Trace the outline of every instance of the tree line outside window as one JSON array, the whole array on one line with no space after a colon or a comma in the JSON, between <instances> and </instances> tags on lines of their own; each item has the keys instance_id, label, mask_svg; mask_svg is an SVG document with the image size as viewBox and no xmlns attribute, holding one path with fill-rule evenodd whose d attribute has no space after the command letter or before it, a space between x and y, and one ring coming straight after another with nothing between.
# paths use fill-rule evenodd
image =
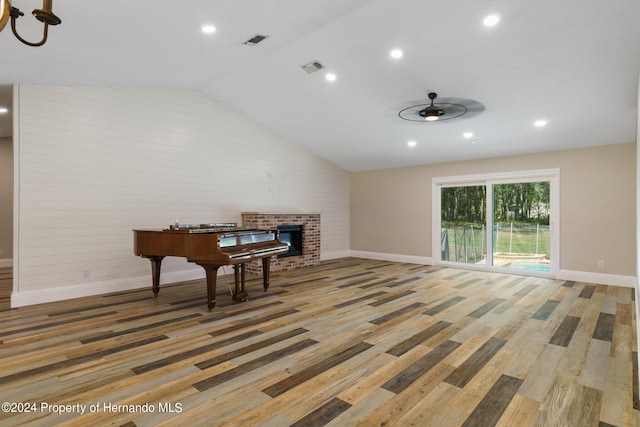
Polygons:
<instances>
[{"instance_id":1,"label":"tree line outside window","mask_svg":"<svg viewBox=\"0 0 640 427\"><path fill-rule=\"evenodd\" d=\"M532 223L543 225L549 225L549 212L550 184L547 180L543 182L531 182L493 185L493 223L505 222ZM441 215L443 227L446 223L451 225L478 224L485 224L487 210L486 201L486 185L476 186L442 187L441 200Z\"/></svg>"}]
</instances>

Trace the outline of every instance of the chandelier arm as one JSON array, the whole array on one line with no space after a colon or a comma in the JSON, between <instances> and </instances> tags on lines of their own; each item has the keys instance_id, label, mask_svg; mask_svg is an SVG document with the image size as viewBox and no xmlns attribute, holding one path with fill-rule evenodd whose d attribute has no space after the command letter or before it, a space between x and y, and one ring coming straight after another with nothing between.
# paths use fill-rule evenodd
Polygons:
<instances>
[{"instance_id":1,"label":"chandelier arm","mask_svg":"<svg viewBox=\"0 0 640 427\"><path fill-rule=\"evenodd\" d=\"M11 5L9 1L10 0L0 0L0 30L1 32L4 27L7 23L8 23L11 11Z\"/></svg>"},{"instance_id":2,"label":"chandelier arm","mask_svg":"<svg viewBox=\"0 0 640 427\"><path fill-rule=\"evenodd\" d=\"M44 27L43 38L40 42L34 43L28 41L22 38L18 33L16 29L16 21L17 17L25 15L18 9L12 6L11 13L11 25L12 31L16 38L25 44L34 47L42 46L46 42L48 34L48 28L49 24L44 21Z\"/></svg>"}]
</instances>

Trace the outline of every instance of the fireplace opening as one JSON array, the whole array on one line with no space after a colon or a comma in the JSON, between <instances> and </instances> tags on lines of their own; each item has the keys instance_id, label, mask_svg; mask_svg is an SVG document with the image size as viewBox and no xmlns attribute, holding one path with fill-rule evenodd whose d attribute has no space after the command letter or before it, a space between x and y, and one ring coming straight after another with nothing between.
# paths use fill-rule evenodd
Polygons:
<instances>
[{"instance_id":1,"label":"fireplace opening","mask_svg":"<svg viewBox=\"0 0 640 427\"><path fill-rule=\"evenodd\" d=\"M302 255L302 225L284 225L282 226L277 226L280 241L289 245L289 249L287 253L280 254L276 257L281 258Z\"/></svg>"}]
</instances>

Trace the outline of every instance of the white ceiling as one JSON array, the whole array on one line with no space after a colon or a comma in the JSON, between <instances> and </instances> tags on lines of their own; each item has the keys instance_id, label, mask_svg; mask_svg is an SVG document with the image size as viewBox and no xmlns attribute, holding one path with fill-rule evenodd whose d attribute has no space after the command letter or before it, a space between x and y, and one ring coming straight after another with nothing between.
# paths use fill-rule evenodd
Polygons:
<instances>
[{"instance_id":1,"label":"white ceiling","mask_svg":"<svg viewBox=\"0 0 640 427\"><path fill-rule=\"evenodd\" d=\"M635 142L640 68L640 1L636 0L419 0L193 0L178 2L165 0L55 1L52 9L64 22L50 29L46 45L35 48L22 45L12 36L9 24L0 34L0 84L139 85L198 88L349 171L355 171L621 143ZM398 110L414 103L425 103L427 91L436 91L441 97L476 99L487 109L477 116L438 123L412 123L397 118ZM34 0L12 0L13 5L27 14L17 21L23 37L36 41L41 37L39 24L28 12L41 4ZM299 67L316 59L337 75L335 83L324 80L324 71L308 74ZM498 26L486 29L481 21L490 12L498 12L502 18ZM258 33L270 36L258 46L247 46L242 43ZM200 25L212 22L218 29L212 36L200 33ZM391 48L402 48L405 54L399 61L389 58ZM532 123L542 117L550 122L545 128L535 128ZM461 137L467 130L474 133L474 143ZM418 142L415 148L406 147L409 139Z\"/></svg>"}]
</instances>

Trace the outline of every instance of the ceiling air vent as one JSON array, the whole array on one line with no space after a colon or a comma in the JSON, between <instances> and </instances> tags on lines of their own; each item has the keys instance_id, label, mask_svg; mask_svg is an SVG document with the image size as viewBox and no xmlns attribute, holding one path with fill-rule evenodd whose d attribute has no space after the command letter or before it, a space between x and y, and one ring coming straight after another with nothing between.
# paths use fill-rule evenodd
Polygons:
<instances>
[{"instance_id":1,"label":"ceiling air vent","mask_svg":"<svg viewBox=\"0 0 640 427\"><path fill-rule=\"evenodd\" d=\"M317 61L314 61L300 67L308 73L312 73L322 69L325 67L322 64Z\"/></svg>"},{"instance_id":2,"label":"ceiling air vent","mask_svg":"<svg viewBox=\"0 0 640 427\"><path fill-rule=\"evenodd\" d=\"M261 35L256 35L251 38L243 43L245 45L254 46L266 39L269 36Z\"/></svg>"}]
</instances>

